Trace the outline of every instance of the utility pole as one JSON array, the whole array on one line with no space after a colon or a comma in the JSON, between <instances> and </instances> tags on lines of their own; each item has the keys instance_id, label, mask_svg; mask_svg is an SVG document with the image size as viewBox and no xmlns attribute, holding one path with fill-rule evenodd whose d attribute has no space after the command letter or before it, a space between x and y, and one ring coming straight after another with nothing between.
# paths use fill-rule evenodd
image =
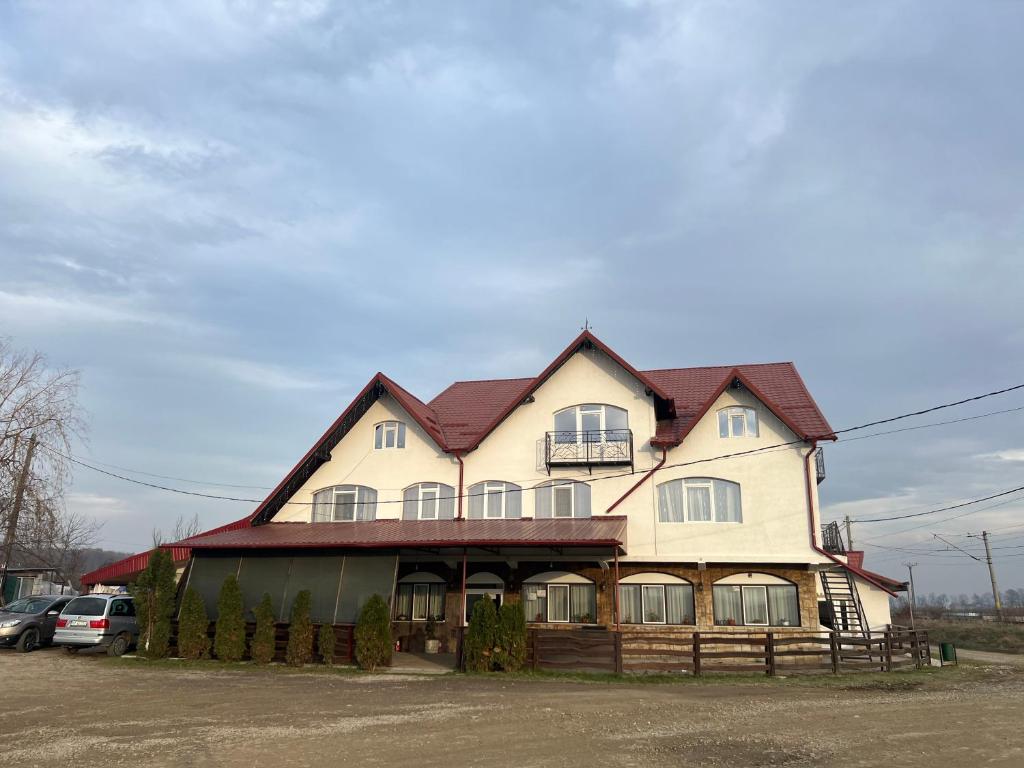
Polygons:
<instances>
[{"instance_id":1,"label":"utility pole","mask_svg":"<svg viewBox=\"0 0 1024 768\"><path fill-rule=\"evenodd\" d=\"M910 624L912 631L915 627L914 618L914 609L916 601L916 593L914 584L913 569L919 563L908 563L903 564L908 568L909 574L910 596L909 602L910 618Z\"/></svg>"},{"instance_id":2,"label":"utility pole","mask_svg":"<svg viewBox=\"0 0 1024 768\"><path fill-rule=\"evenodd\" d=\"M852 525L849 515L845 515L845 524L847 543L847 550L853 550L853 546Z\"/></svg>"},{"instance_id":3,"label":"utility pole","mask_svg":"<svg viewBox=\"0 0 1024 768\"><path fill-rule=\"evenodd\" d=\"M985 546L986 558L989 571L994 600L994 604L998 620L1003 621L1003 614L1000 596L996 578L989 540L987 531L982 531L981 537ZM976 538L980 538L976 535L968 534L969 537Z\"/></svg>"},{"instance_id":4,"label":"utility pole","mask_svg":"<svg viewBox=\"0 0 1024 768\"><path fill-rule=\"evenodd\" d=\"M31 464L37 439L32 435L29 440L24 462L16 484L14 499L9 516L7 529L4 541L4 555L3 568L0 574L0 605L5 604L4 595L10 563L12 557L19 515L29 477Z\"/></svg>"}]
</instances>

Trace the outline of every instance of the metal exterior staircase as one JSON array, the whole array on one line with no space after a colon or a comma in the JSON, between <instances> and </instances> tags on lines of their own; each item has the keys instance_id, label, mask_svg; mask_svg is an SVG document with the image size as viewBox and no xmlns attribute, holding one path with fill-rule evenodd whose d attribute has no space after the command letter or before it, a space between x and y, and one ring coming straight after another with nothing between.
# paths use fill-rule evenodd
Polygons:
<instances>
[{"instance_id":1,"label":"metal exterior staircase","mask_svg":"<svg viewBox=\"0 0 1024 768\"><path fill-rule=\"evenodd\" d=\"M833 629L841 635L868 637L869 628L866 622L863 610L852 575L846 568L837 567L832 569L820 571L820 576L823 594L833 619Z\"/></svg>"}]
</instances>

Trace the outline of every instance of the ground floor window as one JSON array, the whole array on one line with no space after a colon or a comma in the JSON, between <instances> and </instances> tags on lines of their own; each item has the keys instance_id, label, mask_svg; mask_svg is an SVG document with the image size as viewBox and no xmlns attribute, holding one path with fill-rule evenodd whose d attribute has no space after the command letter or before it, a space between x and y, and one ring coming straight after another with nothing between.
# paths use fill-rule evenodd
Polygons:
<instances>
[{"instance_id":1,"label":"ground floor window","mask_svg":"<svg viewBox=\"0 0 1024 768\"><path fill-rule=\"evenodd\" d=\"M695 624L693 588L690 584L621 584L619 599L623 624L654 624L691 625Z\"/></svg>"},{"instance_id":2,"label":"ground floor window","mask_svg":"<svg viewBox=\"0 0 1024 768\"><path fill-rule=\"evenodd\" d=\"M596 623L596 589L593 583L582 584L570 583L533 583L523 585L522 598L526 620L532 622L576 623L587 624Z\"/></svg>"},{"instance_id":3,"label":"ground floor window","mask_svg":"<svg viewBox=\"0 0 1024 768\"><path fill-rule=\"evenodd\" d=\"M800 626L799 607L797 589L795 585L761 585L753 584L735 585L713 585L714 621L716 625L743 626Z\"/></svg>"},{"instance_id":4,"label":"ground floor window","mask_svg":"<svg viewBox=\"0 0 1024 768\"><path fill-rule=\"evenodd\" d=\"M426 621L432 619L436 621L444 621L444 608L446 589L445 584L431 583L401 583L397 587L395 616L397 620Z\"/></svg>"}]
</instances>

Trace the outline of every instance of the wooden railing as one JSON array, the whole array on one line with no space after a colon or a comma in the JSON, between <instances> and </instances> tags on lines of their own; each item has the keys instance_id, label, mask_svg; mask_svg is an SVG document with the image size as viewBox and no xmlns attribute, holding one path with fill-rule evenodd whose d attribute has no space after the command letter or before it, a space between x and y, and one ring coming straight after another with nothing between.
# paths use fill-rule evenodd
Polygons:
<instances>
[{"instance_id":1,"label":"wooden railing","mask_svg":"<svg viewBox=\"0 0 1024 768\"><path fill-rule=\"evenodd\" d=\"M745 672L767 674L829 671L836 674L847 671L887 671L908 666L923 667L929 663L930 651L927 633L922 631L897 630L852 637L836 633L752 632L695 632L666 628L660 631L589 631L530 630L528 640L528 666L535 670L556 670L646 673L651 672L700 675L717 672Z\"/></svg>"}]
</instances>

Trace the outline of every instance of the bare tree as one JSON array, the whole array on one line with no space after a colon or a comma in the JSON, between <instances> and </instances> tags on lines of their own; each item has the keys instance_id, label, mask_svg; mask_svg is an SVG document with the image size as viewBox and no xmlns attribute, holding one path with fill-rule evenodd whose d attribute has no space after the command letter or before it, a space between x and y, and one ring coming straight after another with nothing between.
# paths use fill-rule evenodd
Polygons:
<instances>
[{"instance_id":1,"label":"bare tree","mask_svg":"<svg viewBox=\"0 0 1024 768\"><path fill-rule=\"evenodd\" d=\"M20 561L27 566L37 566L53 569L62 582L74 584L82 574L84 551L96 545L101 524L79 513L68 511L47 500L36 500L19 522L15 551Z\"/></svg>"},{"instance_id":2,"label":"bare tree","mask_svg":"<svg viewBox=\"0 0 1024 768\"><path fill-rule=\"evenodd\" d=\"M66 510L64 506L64 489L70 477L71 440L84 437L85 423L78 401L79 372L67 369L52 369L43 354L15 349L9 340L0 338L0 530L12 552L11 563L3 563L4 568L16 562L54 569L64 580L75 580L82 549L95 544L99 527L96 522ZM20 479L22 493L15 494ZM16 510L15 497L21 498Z\"/></svg>"},{"instance_id":3,"label":"bare tree","mask_svg":"<svg viewBox=\"0 0 1024 768\"><path fill-rule=\"evenodd\" d=\"M183 515L179 515L175 522L171 540L166 542L162 529L154 528L152 534L153 545L155 549L166 543L174 543L199 534L201 530L198 512L188 519Z\"/></svg>"}]
</instances>

